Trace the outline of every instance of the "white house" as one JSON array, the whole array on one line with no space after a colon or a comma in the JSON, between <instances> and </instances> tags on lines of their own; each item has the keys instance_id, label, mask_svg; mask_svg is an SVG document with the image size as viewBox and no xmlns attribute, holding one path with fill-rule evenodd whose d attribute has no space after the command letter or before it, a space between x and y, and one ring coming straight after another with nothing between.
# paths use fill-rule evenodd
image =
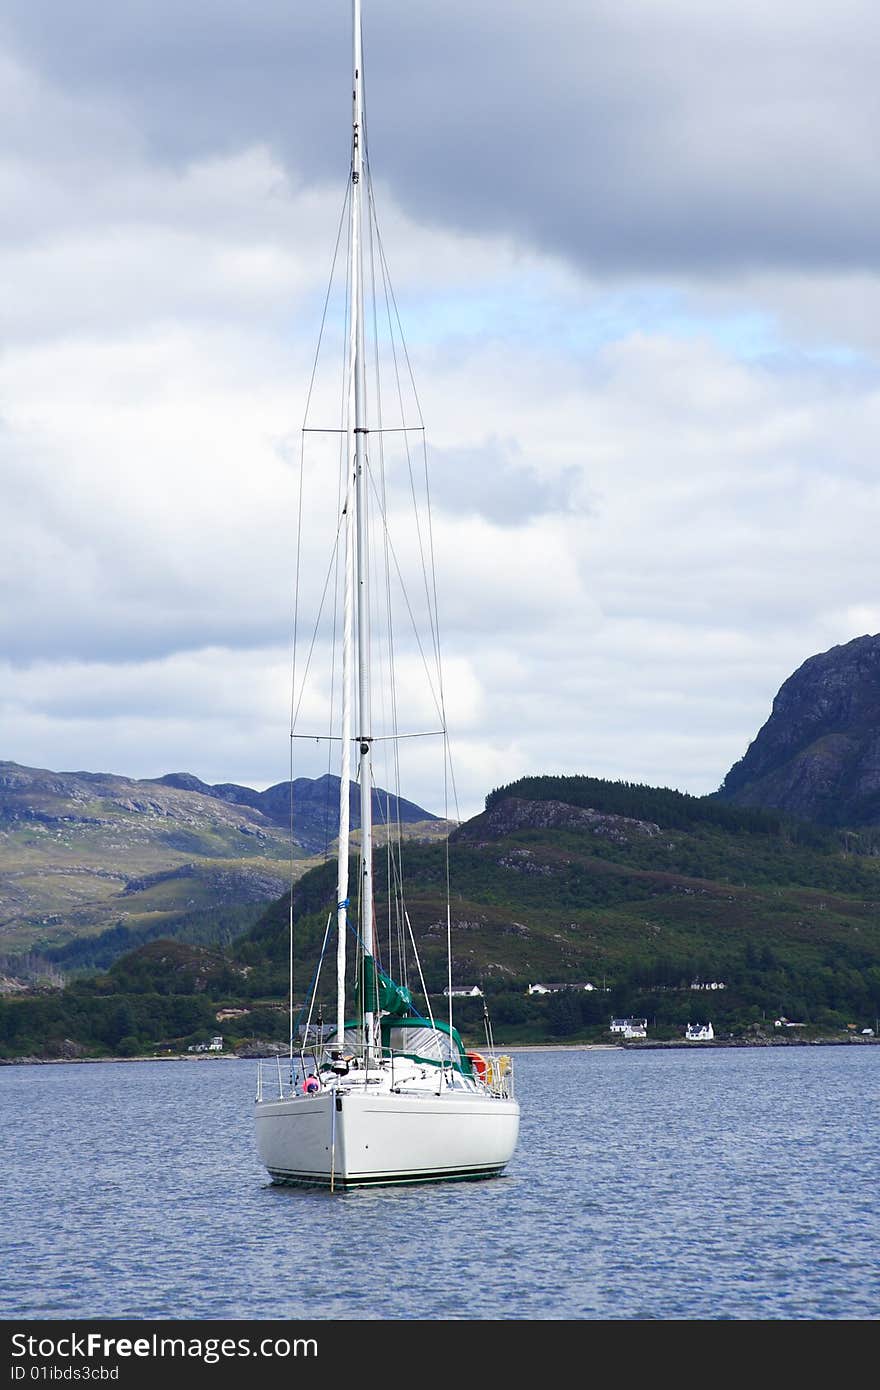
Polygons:
<instances>
[{"instance_id":1,"label":"white house","mask_svg":"<svg viewBox=\"0 0 880 1390\"><path fill-rule=\"evenodd\" d=\"M444 996L449 997L483 997L483 992L479 986L473 984L473 986L445 987L443 991Z\"/></svg>"},{"instance_id":2,"label":"white house","mask_svg":"<svg viewBox=\"0 0 880 1390\"><path fill-rule=\"evenodd\" d=\"M727 987L725 982L719 981L710 981L706 982L698 980L691 983L690 989L695 991L706 990L722 990Z\"/></svg>"},{"instance_id":3,"label":"white house","mask_svg":"<svg viewBox=\"0 0 880 1390\"><path fill-rule=\"evenodd\" d=\"M621 1035L625 1038L643 1038L647 1036L647 1019L627 1018L612 1018L609 1031Z\"/></svg>"},{"instance_id":4,"label":"white house","mask_svg":"<svg viewBox=\"0 0 880 1390\"><path fill-rule=\"evenodd\" d=\"M696 1024L688 1023L685 1035L686 1040L691 1041L707 1041L714 1040L714 1031L712 1023L710 1022L706 1024Z\"/></svg>"},{"instance_id":5,"label":"white house","mask_svg":"<svg viewBox=\"0 0 880 1390\"><path fill-rule=\"evenodd\" d=\"M591 983L559 983L545 984L537 983L527 987L527 995L543 995L567 991L594 991L596 987Z\"/></svg>"},{"instance_id":6,"label":"white house","mask_svg":"<svg viewBox=\"0 0 880 1390\"><path fill-rule=\"evenodd\" d=\"M187 1051L191 1053L218 1052L223 1050L223 1039L220 1035L211 1038L210 1043L199 1043L188 1046Z\"/></svg>"}]
</instances>

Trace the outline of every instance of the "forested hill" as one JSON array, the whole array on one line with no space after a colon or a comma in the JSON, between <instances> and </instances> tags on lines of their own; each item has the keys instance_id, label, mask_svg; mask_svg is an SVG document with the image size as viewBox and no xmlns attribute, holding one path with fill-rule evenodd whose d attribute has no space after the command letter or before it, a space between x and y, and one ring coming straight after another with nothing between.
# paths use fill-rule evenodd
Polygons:
<instances>
[{"instance_id":1,"label":"forested hill","mask_svg":"<svg viewBox=\"0 0 880 1390\"><path fill-rule=\"evenodd\" d=\"M609 1017L630 1014L652 1019L652 1036L681 1037L688 1020L709 1018L724 1036L773 1036L773 1020L783 1016L830 1036L846 1037L874 1027L880 1008L880 855L859 852L860 839L672 791L585 778L526 778L490 795L487 810L456 830L449 841L453 983L484 987L499 1038L509 1041L583 1037L606 1041ZM156 941L120 959L104 977L73 982L66 991L0 1001L0 1055L69 1055L70 1046L95 1054L185 1048L221 1030L230 1050L253 1045L255 1038L283 1041L287 1031L288 902L280 898L252 930L224 949ZM440 1003L446 977L446 846L412 842L404 852L407 909L430 991ZM295 890L297 992L314 979L335 905L336 875L331 862L303 875ZM335 1007L334 945L329 939L318 987L326 1019ZM376 859L377 915L384 952L389 933L383 880L385 857ZM590 981L593 991L569 989L543 998L526 994L534 982L571 986Z\"/></svg>"},{"instance_id":2,"label":"forested hill","mask_svg":"<svg viewBox=\"0 0 880 1390\"><path fill-rule=\"evenodd\" d=\"M760 810L726 803L713 796L699 797L671 789L623 781L610 781L582 775L542 775L524 777L490 792L485 800L486 811L491 811L506 799L515 798L532 801L551 801L656 823L664 829L688 829L703 825L713 825L736 834L740 832L777 837L782 834L799 843L829 847L833 838L826 831L773 810Z\"/></svg>"}]
</instances>

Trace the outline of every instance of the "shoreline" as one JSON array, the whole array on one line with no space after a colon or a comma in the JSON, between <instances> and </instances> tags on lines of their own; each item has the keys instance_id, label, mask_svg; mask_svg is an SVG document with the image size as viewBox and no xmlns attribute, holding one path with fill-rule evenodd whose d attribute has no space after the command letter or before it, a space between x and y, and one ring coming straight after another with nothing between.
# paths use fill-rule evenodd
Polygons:
<instances>
[{"instance_id":1,"label":"shoreline","mask_svg":"<svg viewBox=\"0 0 880 1390\"><path fill-rule=\"evenodd\" d=\"M747 1039L717 1039L701 1041L680 1039L648 1040L633 1040L626 1042L607 1043L535 1044L497 1044L497 1050L508 1052L587 1050L613 1050L626 1051L679 1049L692 1051L703 1050L741 1048L841 1046L867 1046L880 1044L880 1037L851 1036L838 1038L832 1037L805 1038L775 1037Z\"/></svg>"},{"instance_id":2,"label":"shoreline","mask_svg":"<svg viewBox=\"0 0 880 1390\"><path fill-rule=\"evenodd\" d=\"M526 1043L496 1044L496 1052L514 1054L537 1052L556 1052L670 1050L703 1051L722 1049L793 1047L862 1046L880 1045L880 1037L863 1037L859 1035L839 1038L823 1037L808 1039L793 1038L719 1039L699 1042L680 1039L619 1042ZM231 1052L224 1054L180 1054L123 1056L40 1057L0 1058L0 1066L34 1066L179 1062L198 1063L271 1061L276 1058L286 1062L288 1054L268 1052L260 1055L241 1056Z\"/></svg>"}]
</instances>

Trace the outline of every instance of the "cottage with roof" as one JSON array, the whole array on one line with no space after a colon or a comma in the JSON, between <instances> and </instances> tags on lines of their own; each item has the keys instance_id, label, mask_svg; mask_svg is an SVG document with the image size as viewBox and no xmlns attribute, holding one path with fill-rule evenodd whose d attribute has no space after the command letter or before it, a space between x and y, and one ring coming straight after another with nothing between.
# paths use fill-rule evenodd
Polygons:
<instances>
[{"instance_id":1,"label":"cottage with roof","mask_svg":"<svg viewBox=\"0 0 880 1390\"><path fill-rule=\"evenodd\" d=\"M595 990L596 986L589 982L573 982L569 983L530 984L527 988L527 995L543 995L571 991L585 991L590 992Z\"/></svg>"},{"instance_id":2,"label":"cottage with roof","mask_svg":"<svg viewBox=\"0 0 880 1390\"><path fill-rule=\"evenodd\" d=\"M611 1018L609 1032L621 1035L624 1039L637 1038L645 1038L647 1034L647 1018Z\"/></svg>"},{"instance_id":3,"label":"cottage with roof","mask_svg":"<svg viewBox=\"0 0 880 1390\"><path fill-rule=\"evenodd\" d=\"M686 1040L691 1041L709 1041L714 1040L714 1030L711 1021L705 1024L697 1023L688 1023L685 1035Z\"/></svg>"}]
</instances>

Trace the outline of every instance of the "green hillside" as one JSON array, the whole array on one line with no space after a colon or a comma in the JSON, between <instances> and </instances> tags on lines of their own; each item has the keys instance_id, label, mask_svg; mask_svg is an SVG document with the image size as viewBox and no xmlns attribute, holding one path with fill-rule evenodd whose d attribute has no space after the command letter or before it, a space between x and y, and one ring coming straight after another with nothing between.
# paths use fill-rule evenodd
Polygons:
<instances>
[{"instance_id":1,"label":"green hillside","mask_svg":"<svg viewBox=\"0 0 880 1390\"><path fill-rule=\"evenodd\" d=\"M483 985L499 1037L514 1040L605 1038L612 1013L648 1016L654 1037L679 1037L686 1022L712 1018L717 1033L769 1032L780 1015L833 1037L873 1026L880 1009L880 859L863 839L680 793L584 778L529 778L491 793L485 810L451 837L453 982ZM252 1037L285 1038L289 902L283 897L225 951L187 955L193 948L157 942L118 960L107 975L52 995L12 1000L0 1006L0 1044L9 1055L44 1048L65 1037L93 1051L114 1047L109 1035L131 1021L126 1047L175 1046L217 1026L216 1014L223 1006L249 1008L222 1028L230 1046ZM408 909L430 993L439 996L446 981L445 854L443 845L410 844L405 855ZM328 914L335 903L335 869L326 864L305 875L295 889L297 995L315 973ZM527 998L526 987L536 983L595 984L595 989ZM319 990L326 1018L331 1016L335 992L332 943ZM183 1016L168 1013L168 1000L189 998L194 1027L174 1031ZM479 1029L481 1006L467 1002L458 1015L466 1031ZM377 918L380 943L387 932L380 855ZM101 1035L89 1021L88 999L105 1021ZM108 1024L105 1019L124 1003L130 1011ZM723 983L724 990L692 990L699 984Z\"/></svg>"},{"instance_id":2,"label":"green hillside","mask_svg":"<svg viewBox=\"0 0 880 1390\"><path fill-rule=\"evenodd\" d=\"M325 822L338 800L338 778L298 779L294 785L299 839L290 847L290 787L284 783L260 792L234 784L209 786L187 773L137 780L110 774L56 772L0 761L0 965L12 985L108 967L121 953L165 936L197 944L226 944L249 928L295 877L323 858L328 839ZM411 803L376 790L377 807L400 815L406 836L422 839L444 838L448 824ZM359 803L351 824L359 826Z\"/></svg>"},{"instance_id":3,"label":"green hillside","mask_svg":"<svg viewBox=\"0 0 880 1390\"><path fill-rule=\"evenodd\" d=\"M105 774L59 773L0 761L0 951L7 956L34 952L66 971L109 961L115 943L134 944L164 931L209 933L212 913L232 906L251 910L237 923L240 932L284 889L290 878L290 845L286 834L251 807L234 806L190 791Z\"/></svg>"}]
</instances>

